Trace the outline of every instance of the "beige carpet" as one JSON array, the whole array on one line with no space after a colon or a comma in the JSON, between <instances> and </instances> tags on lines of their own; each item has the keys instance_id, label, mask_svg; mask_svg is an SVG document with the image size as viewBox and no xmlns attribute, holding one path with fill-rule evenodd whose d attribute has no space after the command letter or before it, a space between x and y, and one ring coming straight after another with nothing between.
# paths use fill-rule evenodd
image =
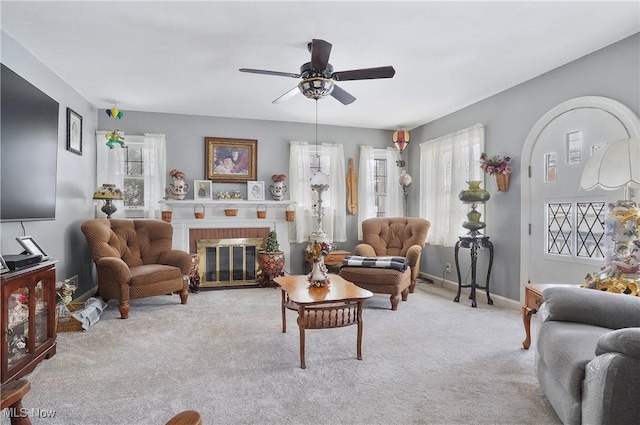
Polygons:
<instances>
[{"instance_id":1,"label":"beige carpet","mask_svg":"<svg viewBox=\"0 0 640 425\"><path fill-rule=\"evenodd\" d=\"M27 409L56 410L55 418L32 418L33 424L64 425L121 424L163 424L181 410L194 409L201 413L204 424L555 424L560 422L540 390L534 374L535 337L531 351L520 347L524 334L520 312L487 305L482 299L474 310L465 297L461 303L452 302L453 293L432 284L418 283L415 293L394 312L386 295L376 295L365 303L364 322L363 361L356 360L356 327L307 331L307 370L299 369L299 335L294 312L288 312L288 333L281 334L280 290L271 288L206 291L190 295L188 305L180 305L176 295L132 301L130 319L120 320L116 303L111 301L100 322L86 332L59 334L57 354L28 375L33 388L23 402Z\"/></svg>"}]
</instances>

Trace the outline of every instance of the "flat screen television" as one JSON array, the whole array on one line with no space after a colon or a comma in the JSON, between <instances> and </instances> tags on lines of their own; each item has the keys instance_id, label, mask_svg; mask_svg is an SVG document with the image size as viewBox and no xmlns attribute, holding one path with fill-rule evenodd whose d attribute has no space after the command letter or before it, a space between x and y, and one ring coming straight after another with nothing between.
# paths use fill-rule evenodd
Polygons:
<instances>
[{"instance_id":1,"label":"flat screen television","mask_svg":"<svg viewBox=\"0 0 640 425\"><path fill-rule=\"evenodd\" d=\"M0 221L30 221L55 219L59 107L57 102L2 63L0 78L1 117L0 121Z\"/></svg>"}]
</instances>

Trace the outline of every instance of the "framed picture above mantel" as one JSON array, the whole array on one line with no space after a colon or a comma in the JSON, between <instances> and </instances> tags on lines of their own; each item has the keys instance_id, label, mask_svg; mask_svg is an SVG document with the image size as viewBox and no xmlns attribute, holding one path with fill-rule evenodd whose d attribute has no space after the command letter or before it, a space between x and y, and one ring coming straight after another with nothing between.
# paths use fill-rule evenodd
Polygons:
<instances>
[{"instance_id":1,"label":"framed picture above mantel","mask_svg":"<svg viewBox=\"0 0 640 425\"><path fill-rule=\"evenodd\" d=\"M237 139L227 138L205 137L205 170L207 179L216 182L242 182L255 181L257 174L257 140Z\"/></svg>"}]
</instances>

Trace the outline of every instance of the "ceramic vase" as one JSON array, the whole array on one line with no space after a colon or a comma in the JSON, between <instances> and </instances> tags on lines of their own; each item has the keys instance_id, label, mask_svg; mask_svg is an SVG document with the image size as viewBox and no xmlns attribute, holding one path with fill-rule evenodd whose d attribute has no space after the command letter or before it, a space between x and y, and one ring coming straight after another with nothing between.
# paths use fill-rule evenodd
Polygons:
<instances>
[{"instance_id":1,"label":"ceramic vase","mask_svg":"<svg viewBox=\"0 0 640 425\"><path fill-rule=\"evenodd\" d=\"M288 188L287 187L284 183L283 181L277 181L270 185L269 188L270 192L272 196L273 200L280 201L284 199L286 193Z\"/></svg>"},{"instance_id":2,"label":"ceramic vase","mask_svg":"<svg viewBox=\"0 0 640 425\"><path fill-rule=\"evenodd\" d=\"M173 183L170 184L170 191L174 199L179 200L183 200L185 197L190 187L190 185L185 182L183 178L173 178Z\"/></svg>"},{"instance_id":3,"label":"ceramic vase","mask_svg":"<svg viewBox=\"0 0 640 425\"><path fill-rule=\"evenodd\" d=\"M324 257L320 256L318 259L313 261L312 265L312 269L309 275L309 281L312 285L317 286L326 286L328 283L328 279L327 268L324 262Z\"/></svg>"},{"instance_id":4,"label":"ceramic vase","mask_svg":"<svg viewBox=\"0 0 640 425\"><path fill-rule=\"evenodd\" d=\"M260 285L263 286L273 283L273 279L284 274L282 271L285 264L285 257L283 252L269 252L261 251L259 257L259 265L261 272Z\"/></svg>"}]
</instances>

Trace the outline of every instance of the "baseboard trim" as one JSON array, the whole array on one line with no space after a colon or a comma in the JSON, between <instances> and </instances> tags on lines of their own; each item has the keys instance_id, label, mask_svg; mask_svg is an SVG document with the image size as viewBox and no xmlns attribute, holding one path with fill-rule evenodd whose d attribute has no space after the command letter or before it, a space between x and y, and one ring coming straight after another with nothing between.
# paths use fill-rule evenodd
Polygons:
<instances>
[{"instance_id":1,"label":"baseboard trim","mask_svg":"<svg viewBox=\"0 0 640 425\"><path fill-rule=\"evenodd\" d=\"M458 289L458 282L447 280L441 277L424 273L419 273L420 278L427 280L431 284L438 285L452 292L451 298L453 299ZM492 293L491 297L494 302L494 305L519 311L522 309L519 301L514 300L498 295ZM487 304L486 297L486 290L476 289L476 300L478 303ZM461 291L461 296L466 296L467 298L470 294L470 288L463 288Z\"/></svg>"}]
</instances>

